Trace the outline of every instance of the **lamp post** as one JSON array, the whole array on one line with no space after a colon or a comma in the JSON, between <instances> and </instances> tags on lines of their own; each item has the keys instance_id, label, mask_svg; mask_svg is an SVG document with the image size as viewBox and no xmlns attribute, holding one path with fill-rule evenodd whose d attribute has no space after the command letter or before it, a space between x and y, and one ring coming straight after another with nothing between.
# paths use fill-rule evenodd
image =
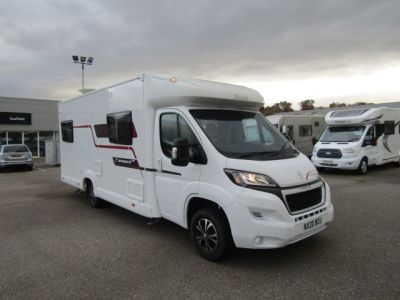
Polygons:
<instances>
[{"instance_id":1,"label":"lamp post","mask_svg":"<svg viewBox=\"0 0 400 300\"><path fill-rule=\"evenodd\" d=\"M82 94L86 93L85 92L84 83L84 65L92 65L94 58L92 57L88 57L87 60L85 56L83 56L73 55L72 58L74 63L78 63L81 64L82 72Z\"/></svg>"}]
</instances>

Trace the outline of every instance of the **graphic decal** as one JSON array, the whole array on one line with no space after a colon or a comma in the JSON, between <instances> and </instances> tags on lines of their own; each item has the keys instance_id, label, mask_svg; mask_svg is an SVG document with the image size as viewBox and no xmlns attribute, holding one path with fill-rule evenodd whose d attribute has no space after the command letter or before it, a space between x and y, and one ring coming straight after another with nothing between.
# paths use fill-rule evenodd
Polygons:
<instances>
[{"instance_id":1,"label":"graphic decal","mask_svg":"<svg viewBox=\"0 0 400 300\"><path fill-rule=\"evenodd\" d=\"M383 140L383 145L388 152L393 153L390 149L388 145L388 141L389 135L385 135L384 133ZM395 123L394 127L396 128L396 126L399 126L400 122L400 121L396 123Z\"/></svg>"}]
</instances>

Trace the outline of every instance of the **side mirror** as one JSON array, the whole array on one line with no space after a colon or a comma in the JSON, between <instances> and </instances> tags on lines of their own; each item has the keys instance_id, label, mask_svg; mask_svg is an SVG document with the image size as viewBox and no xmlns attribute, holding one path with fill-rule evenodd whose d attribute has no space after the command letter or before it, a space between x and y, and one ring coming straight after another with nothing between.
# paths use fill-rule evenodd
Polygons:
<instances>
[{"instance_id":1,"label":"side mirror","mask_svg":"<svg viewBox=\"0 0 400 300\"><path fill-rule=\"evenodd\" d=\"M171 162L173 165L180 166L184 166L188 165L189 161L189 143L187 139L183 138L175 140L171 155Z\"/></svg>"}]
</instances>

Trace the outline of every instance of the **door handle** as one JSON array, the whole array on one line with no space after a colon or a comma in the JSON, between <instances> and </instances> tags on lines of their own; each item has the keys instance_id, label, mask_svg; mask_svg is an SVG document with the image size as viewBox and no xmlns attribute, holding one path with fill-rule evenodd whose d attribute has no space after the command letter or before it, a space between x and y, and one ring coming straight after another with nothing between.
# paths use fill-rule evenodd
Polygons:
<instances>
[{"instance_id":1,"label":"door handle","mask_svg":"<svg viewBox=\"0 0 400 300\"><path fill-rule=\"evenodd\" d=\"M162 160L161 159L157 159L157 172L161 173L162 171Z\"/></svg>"}]
</instances>

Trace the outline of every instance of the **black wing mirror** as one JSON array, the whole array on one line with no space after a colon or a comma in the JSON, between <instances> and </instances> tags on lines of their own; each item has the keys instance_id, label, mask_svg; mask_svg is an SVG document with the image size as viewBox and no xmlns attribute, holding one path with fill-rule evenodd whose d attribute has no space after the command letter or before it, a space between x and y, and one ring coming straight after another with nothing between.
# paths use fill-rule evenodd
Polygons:
<instances>
[{"instance_id":1,"label":"black wing mirror","mask_svg":"<svg viewBox=\"0 0 400 300\"><path fill-rule=\"evenodd\" d=\"M185 138L181 138L183 139L179 139L175 140L171 155L171 162L173 165L180 166L184 166L188 165L189 161L189 143L187 139Z\"/></svg>"}]
</instances>

